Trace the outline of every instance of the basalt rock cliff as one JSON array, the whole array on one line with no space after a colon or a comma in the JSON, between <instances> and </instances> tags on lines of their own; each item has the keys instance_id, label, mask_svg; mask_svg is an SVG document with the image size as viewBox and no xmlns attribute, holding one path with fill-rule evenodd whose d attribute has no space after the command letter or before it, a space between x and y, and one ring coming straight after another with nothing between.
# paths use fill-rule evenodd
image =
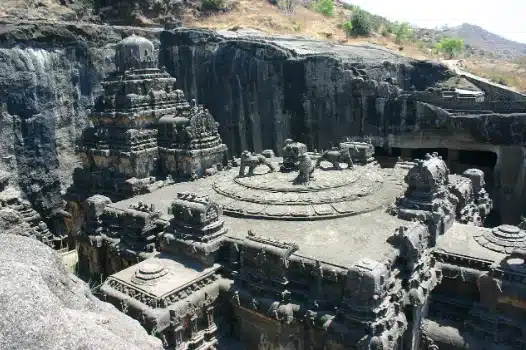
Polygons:
<instances>
[{"instance_id":1,"label":"basalt rock cliff","mask_svg":"<svg viewBox=\"0 0 526 350\"><path fill-rule=\"evenodd\" d=\"M113 45L126 36L135 33L155 39L157 31L124 27L116 28L105 26L29 22L16 24L0 24L0 129L0 168L7 170L13 175L12 184L17 184L38 211L44 214L61 205L61 193L70 185L73 169L79 166L74 147L82 132L88 125L87 117L91 106L101 90L100 81L112 67Z\"/></svg>"},{"instance_id":2,"label":"basalt rock cliff","mask_svg":"<svg viewBox=\"0 0 526 350\"><path fill-rule=\"evenodd\" d=\"M440 109L406 98L413 90L422 91L451 77L453 73L444 66L433 62L415 61L383 48L370 46L347 46L295 37L266 37L260 32L247 30L218 32L182 28L171 31L85 24L29 22L0 25L0 89L7 93L0 95L0 136L4 142L0 146L0 165L17 176L18 185L37 209L43 214L60 204L60 196L70 184L72 171L79 165L75 153L75 146L83 129L88 126L87 116L95 98L101 93L100 82L113 67L114 43L133 33L144 36L154 41L160 52L160 63L175 77L188 98L206 106L220 124L220 133L233 155L245 149L259 151L270 147L279 153L285 139L291 137L306 143L312 148L327 148L330 143L347 136L370 136L378 146L391 137L396 147L421 145L425 132L443 147L463 148L463 144L522 145L526 137L522 114L481 113L477 115L445 117L448 108ZM521 105L507 112L519 112Z\"/></svg>"}]
</instances>

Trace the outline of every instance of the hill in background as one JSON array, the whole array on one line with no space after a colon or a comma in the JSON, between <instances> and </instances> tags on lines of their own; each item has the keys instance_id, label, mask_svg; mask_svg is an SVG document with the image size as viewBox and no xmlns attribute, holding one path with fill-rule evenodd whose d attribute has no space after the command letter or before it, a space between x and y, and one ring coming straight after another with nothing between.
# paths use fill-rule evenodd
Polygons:
<instances>
[{"instance_id":1,"label":"hill in background","mask_svg":"<svg viewBox=\"0 0 526 350\"><path fill-rule=\"evenodd\" d=\"M15 23L25 20L63 21L86 22L141 26L176 26L182 24L188 27L235 30L239 28L253 28L267 34L290 34L310 37L342 44L377 44L396 51L403 55L417 59L448 59L434 50L435 45L442 37L456 37L464 40L467 49L455 58L462 59L463 69L491 80L526 92L526 44L517 43L489 32L477 26L467 24L454 28L447 28L442 30L413 28L401 41L396 34L399 25L377 15L366 13L371 25L371 35L355 37L347 35L345 27L353 13L361 10L351 4L335 0L246 0L37 0L2 0L0 4L0 21ZM323 10L328 1L332 6L330 14Z\"/></svg>"},{"instance_id":2,"label":"hill in background","mask_svg":"<svg viewBox=\"0 0 526 350\"><path fill-rule=\"evenodd\" d=\"M460 26L436 30L422 29L418 30L420 38L425 41L437 41L444 37L454 37L462 39L466 45L466 49L471 55L478 56L483 56L506 60L515 60L522 56L526 56L526 44L512 41L490 32L481 27L471 24L465 23Z\"/></svg>"}]
</instances>

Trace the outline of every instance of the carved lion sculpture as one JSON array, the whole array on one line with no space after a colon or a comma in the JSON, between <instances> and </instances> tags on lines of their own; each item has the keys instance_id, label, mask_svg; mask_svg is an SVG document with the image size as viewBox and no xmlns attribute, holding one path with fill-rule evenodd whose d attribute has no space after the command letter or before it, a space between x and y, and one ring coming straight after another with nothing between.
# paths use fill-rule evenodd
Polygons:
<instances>
[{"instance_id":1,"label":"carved lion sculpture","mask_svg":"<svg viewBox=\"0 0 526 350\"><path fill-rule=\"evenodd\" d=\"M299 160L298 165L299 172L294 182L296 184L305 184L309 183L312 178L312 175L315 169L312 161L310 157L307 153L302 153L304 154L299 155L298 160Z\"/></svg>"},{"instance_id":2,"label":"carved lion sculpture","mask_svg":"<svg viewBox=\"0 0 526 350\"><path fill-rule=\"evenodd\" d=\"M275 168L271 162L267 158L260 154L252 154L248 151L244 150L241 155L241 162L240 166L239 177L245 177L245 168L248 167L249 169L247 175L250 176L254 175L254 170L257 166L261 165L265 165L269 168L271 172L275 172Z\"/></svg>"},{"instance_id":3,"label":"carved lion sculpture","mask_svg":"<svg viewBox=\"0 0 526 350\"><path fill-rule=\"evenodd\" d=\"M353 169L354 166L350 152L348 148L343 148L333 147L332 149L324 152L318 159L316 163L316 167L319 167L322 161L327 161L332 163L333 168L338 170L342 170L340 163L345 163L348 165L348 169Z\"/></svg>"}]
</instances>

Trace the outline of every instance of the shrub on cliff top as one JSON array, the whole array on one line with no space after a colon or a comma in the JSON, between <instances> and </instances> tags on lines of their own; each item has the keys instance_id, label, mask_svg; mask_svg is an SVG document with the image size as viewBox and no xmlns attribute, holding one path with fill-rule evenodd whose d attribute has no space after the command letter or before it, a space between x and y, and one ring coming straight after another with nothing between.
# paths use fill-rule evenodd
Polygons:
<instances>
[{"instance_id":1,"label":"shrub on cliff top","mask_svg":"<svg viewBox=\"0 0 526 350\"><path fill-rule=\"evenodd\" d=\"M225 0L201 0L201 9L204 11L216 11L223 10L225 7Z\"/></svg>"},{"instance_id":2,"label":"shrub on cliff top","mask_svg":"<svg viewBox=\"0 0 526 350\"><path fill-rule=\"evenodd\" d=\"M436 49L441 52L447 54L449 59L451 59L456 55L462 51L464 47L464 43L463 40L454 38L443 38L440 42L436 44Z\"/></svg>"},{"instance_id":3,"label":"shrub on cliff top","mask_svg":"<svg viewBox=\"0 0 526 350\"><path fill-rule=\"evenodd\" d=\"M352 27L352 23L350 20L345 22L341 25L342 28L345 33L346 37L348 37L352 36L352 31L353 25Z\"/></svg>"},{"instance_id":4,"label":"shrub on cliff top","mask_svg":"<svg viewBox=\"0 0 526 350\"><path fill-rule=\"evenodd\" d=\"M353 12L351 17L352 29L352 36L366 36L371 34L372 28L372 22L370 17L368 13L362 10L358 9Z\"/></svg>"},{"instance_id":5,"label":"shrub on cliff top","mask_svg":"<svg viewBox=\"0 0 526 350\"><path fill-rule=\"evenodd\" d=\"M332 17L334 12L334 5L333 0L317 0L313 2L313 7L314 11L315 11L329 17Z\"/></svg>"}]
</instances>

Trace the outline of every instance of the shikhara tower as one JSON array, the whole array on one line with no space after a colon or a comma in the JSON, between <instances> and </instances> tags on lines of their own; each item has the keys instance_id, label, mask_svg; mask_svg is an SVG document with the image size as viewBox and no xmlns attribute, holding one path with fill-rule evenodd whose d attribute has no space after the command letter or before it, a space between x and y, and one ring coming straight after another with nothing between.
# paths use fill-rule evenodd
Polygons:
<instances>
[{"instance_id":1,"label":"shikhara tower","mask_svg":"<svg viewBox=\"0 0 526 350\"><path fill-rule=\"evenodd\" d=\"M201 106L197 106L194 99L191 104L186 100L183 91L176 88L176 80L163 70L158 68L158 59L154 44L145 38L133 35L116 44L115 64L117 69L102 83L104 92L97 100L89 119L94 125L85 131L79 151L83 164L83 169L76 172L73 192L89 194L100 193L115 199L127 198L142 193L148 192L152 186L157 188L156 181L165 179L169 175L174 178L193 178L202 176L206 169L222 167L227 148L222 142L218 132L218 125L208 111Z\"/></svg>"}]
</instances>

